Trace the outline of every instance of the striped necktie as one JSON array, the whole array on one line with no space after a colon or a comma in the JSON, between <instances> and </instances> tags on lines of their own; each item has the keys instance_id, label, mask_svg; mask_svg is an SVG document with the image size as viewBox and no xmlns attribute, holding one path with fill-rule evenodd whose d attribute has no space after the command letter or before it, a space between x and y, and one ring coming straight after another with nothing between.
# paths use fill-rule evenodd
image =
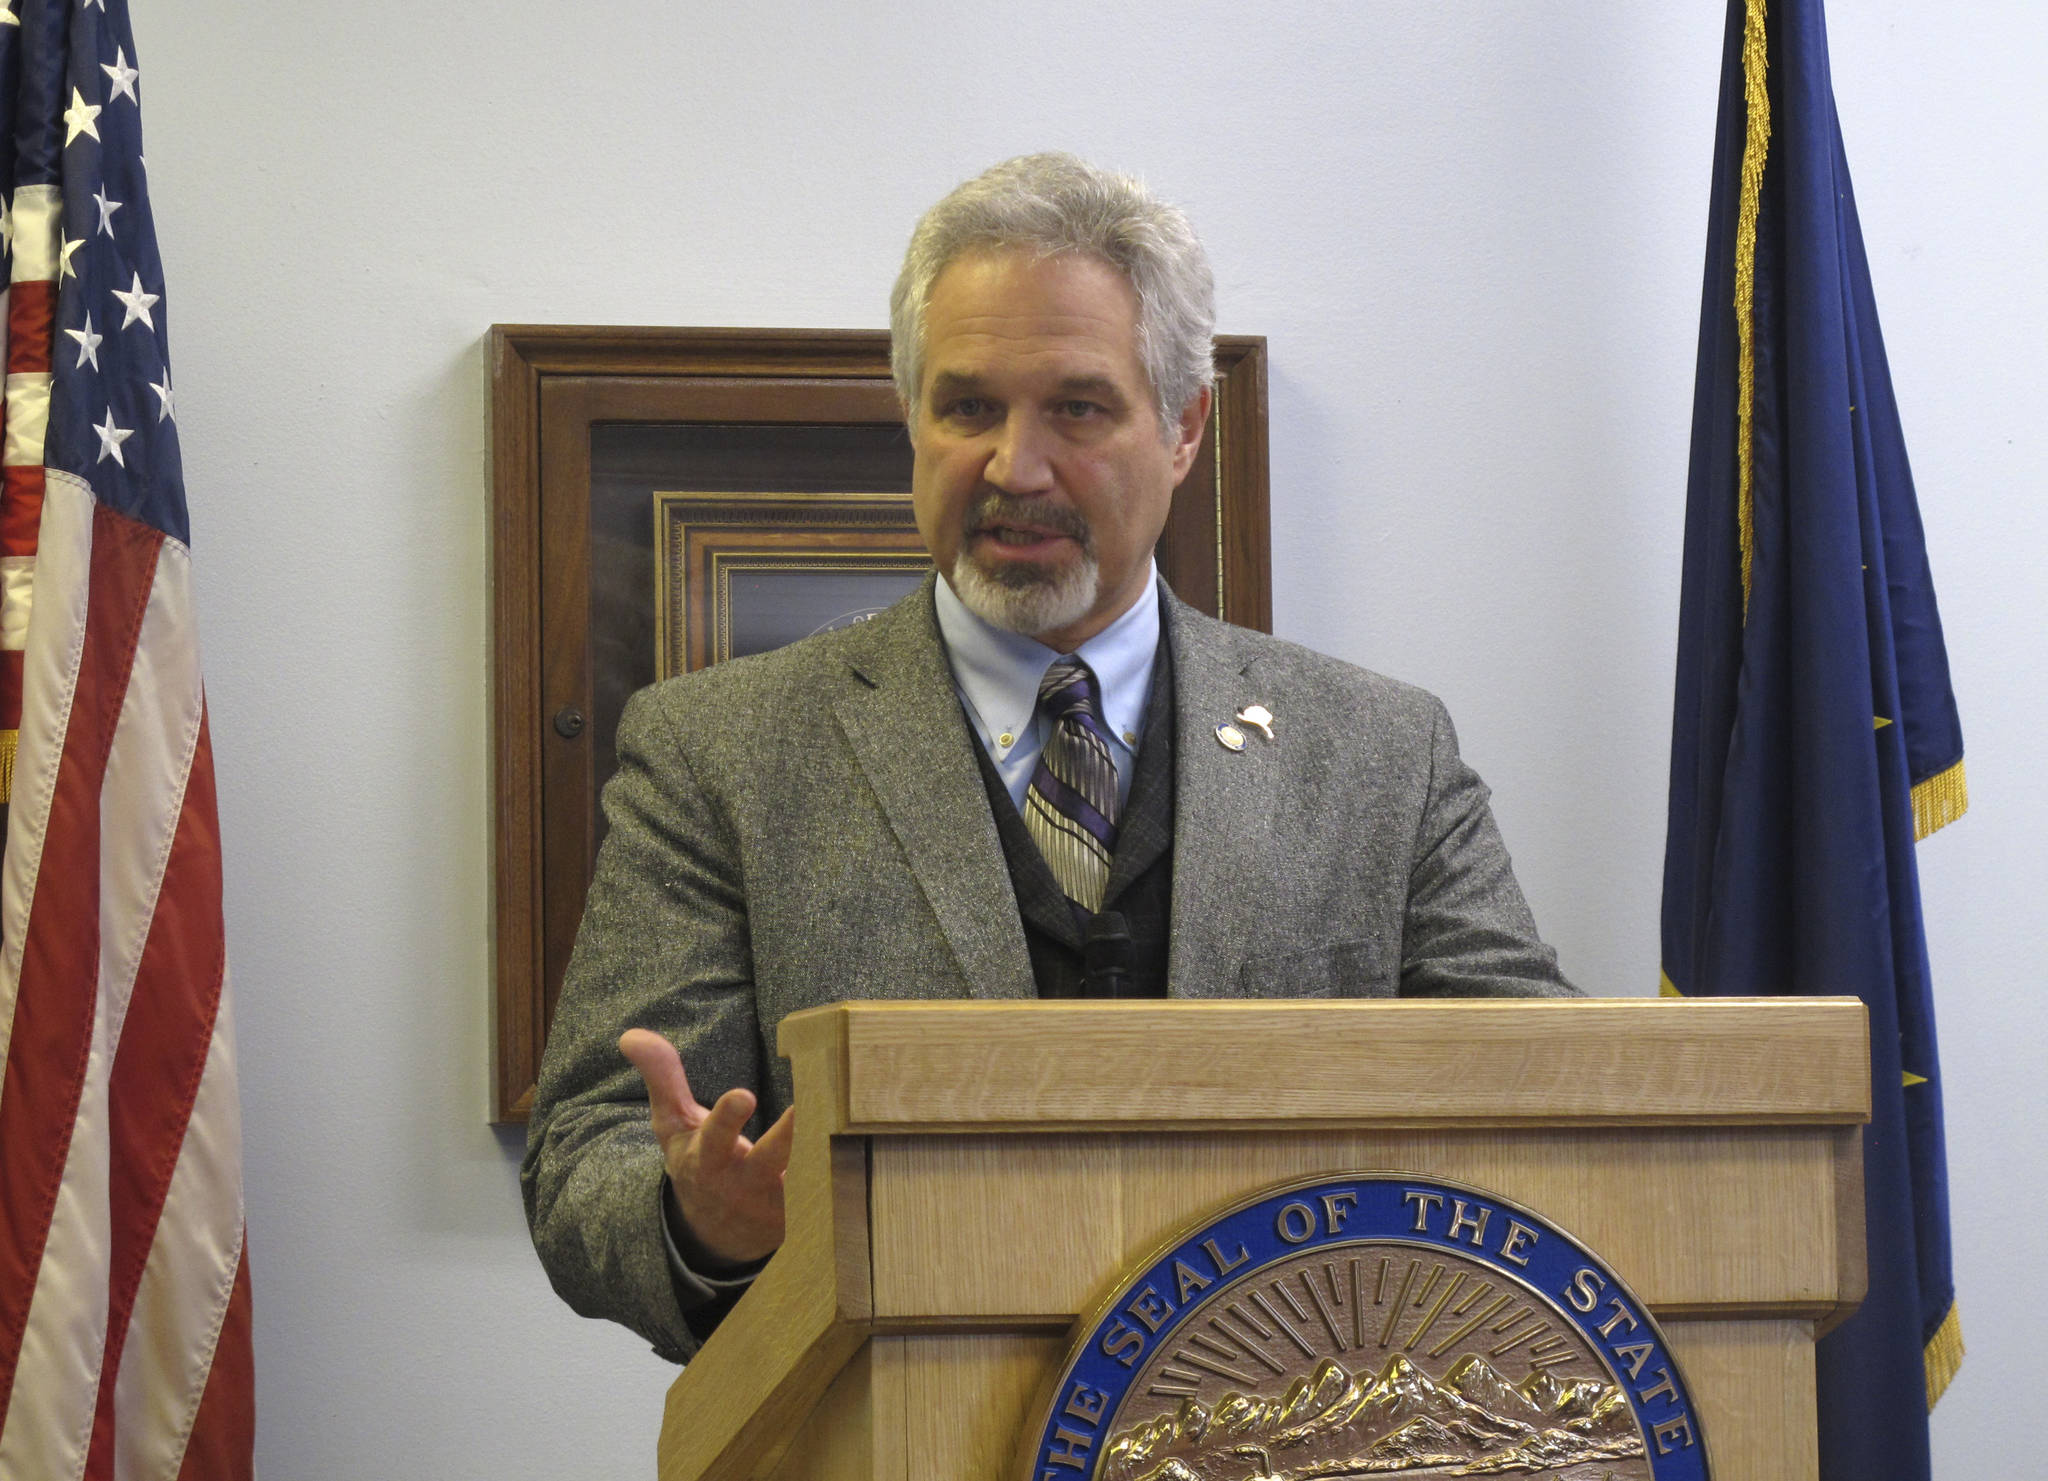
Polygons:
<instances>
[{"instance_id":1,"label":"striped necktie","mask_svg":"<svg viewBox=\"0 0 2048 1481\"><path fill-rule=\"evenodd\" d=\"M1101 908L1116 842L1119 805L1117 771L1103 727L1094 675L1080 659L1062 659L1050 665L1039 687L1039 707L1052 723L1025 798L1024 822L1063 891L1080 908L1093 913Z\"/></svg>"}]
</instances>

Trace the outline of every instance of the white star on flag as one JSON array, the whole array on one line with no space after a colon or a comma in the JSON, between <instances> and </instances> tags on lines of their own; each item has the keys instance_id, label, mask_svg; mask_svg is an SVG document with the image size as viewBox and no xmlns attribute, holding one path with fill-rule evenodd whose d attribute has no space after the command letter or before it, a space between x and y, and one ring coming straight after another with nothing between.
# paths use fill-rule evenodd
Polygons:
<instances>
[{"instance_id":1,"label":"white star on flag","mask_svg":"<svg viewBox=\"0 0 2048 1481\"><path fill-rule=\"evenodd\" d=\"M11 5L3 11L0 11L0 25L11 25L19 27L21 23L18 15Z\"/></svg>"},{"instance_id":2,"label":"white star on flag","mask_svg":"<svg viewBox=\"0 0 2048 1481\"><path fill-rule=\"evenodd\" d=\"M123 208L123 203L106 197L103 189L95 192L93 198L100 214L98 231L112 237L111 224L113 213Z\"/></svg>"},{"instance_id":3,"label":"white star on flag","mask_svg":"<svg viewBox=\"0 0 2048 1481\"><path fill-rule=\"evenodd\" d=\"M83 239L70 239L66 233L62 239L60 250L59 283L65 278L77 276L71 259L83 244Z\"/></svg>"},{"instance_id":4,"label":"white star on flag","mask_svg":"<svg viewBox=\"0 0 2048 1481\"><path fill-rule=\"evenodd\" d=\"M168 370L166 370L161 384L149 382L149 389L155 393L160 401L159 423L167 419L175 421L174 408L174 397Z\"/></svg>"},{"instance_id":5,"label":"white star on flag","mask_svg":"<svg viewBox=\"0 0 2048 1481\"><path fill-rule=\"evenodd\" d=\"M125 466L125 460L120 445L133 435L132 430L119 428L115 425L110 407L104 422L92 428L100 438L101 447L96 462L105 461L110 455L118 465Z\"/></svg>"},{"instance_id":6,"label":"white star on flag","mask_svg":"<svg viewBox=\"0 0 2048 1481\"><path fill-rule=\"evenodd\" d=\"M101 68L111 80L108 103L125 94L139 106L139 97L133 85L139 76L139 71L127 63L124 48L117 46L116 63L110 66L102 63Z\"/></svg>"},{"instance_id":7,"label":"white star on flag","mask_svg":"<svg viewBox=\"0 0 2048 1481\"><path fill-rule=\"evenodd\" d=\"M153 330L154 326L150 308L160 300L160 296L145 292L138 273L132 275L132 285L130 290L126 291L116 289L110 290L113 296L124 305L126 312L121 328L125 329L138 321Z\"/></svg>"},{"instance_id":8,"label":"white star on flag","mask_svg":"<svg viewBox=\"0 0 2048 1481\"><path fill-rule=\"evenodd\" d=\"M90 364L96 372L100 369L97 362L97 350L105 337L95 332L91 317L88 310L82 330L68 329L63 332L75 340L79 346L78 358L74 368Z\"/></svg>"},{"instance_id":9,"label":"white star on flag","mask_svg":"<svg viewBox=\"0 0 2048 1481\"><path fill-rule=\"evenodd\" d=\"M77 88L73 87L71 91L72 102L63 115L63 120L66 126L66 144L67 148L82 133L89 135L95 140L99 140L95 120L102 110L100 106L87 104Z\"/></svg>"}]
</instances>

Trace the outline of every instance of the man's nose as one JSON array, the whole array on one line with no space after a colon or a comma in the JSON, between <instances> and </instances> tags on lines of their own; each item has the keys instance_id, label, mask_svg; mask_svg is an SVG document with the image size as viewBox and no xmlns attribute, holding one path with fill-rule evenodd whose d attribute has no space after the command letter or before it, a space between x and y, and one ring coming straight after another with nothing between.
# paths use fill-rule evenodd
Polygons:
<instances>
[{"instance_id":1,"label":"man's nose","mask_svg":"<svg viewBox=\"0 0 2048 1481\"><path fill-rule=\"evenodd\" d=\"M985 472L986 480L993 486L1011 494L1027 494L1047 491L1053 484L1050 433L1036 417L1012 412L996 431L994 447Z\"/></svg>"}]
</instances>

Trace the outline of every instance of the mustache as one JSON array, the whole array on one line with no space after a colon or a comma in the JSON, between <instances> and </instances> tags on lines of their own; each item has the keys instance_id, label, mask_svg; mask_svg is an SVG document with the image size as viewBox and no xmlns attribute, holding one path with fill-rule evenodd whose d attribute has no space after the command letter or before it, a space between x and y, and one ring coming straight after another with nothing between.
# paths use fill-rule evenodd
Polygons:
<instances>
[{"instance_id":1,"label":"mustache","mask_svg":"<svg viewBox=\"0 0 2048 1481\"><path fill-rule=\"evenodd\" d=\"M1043 498L1011 496L996 490L986 490L975 497L967 511L964 528L969 535L980 533L992 525L1015 524L1046 530L1077 541L1085 554L1093 551L1092 531L1083 517L1070 507L1047 503Z\"/></svg>"}]
</instances>

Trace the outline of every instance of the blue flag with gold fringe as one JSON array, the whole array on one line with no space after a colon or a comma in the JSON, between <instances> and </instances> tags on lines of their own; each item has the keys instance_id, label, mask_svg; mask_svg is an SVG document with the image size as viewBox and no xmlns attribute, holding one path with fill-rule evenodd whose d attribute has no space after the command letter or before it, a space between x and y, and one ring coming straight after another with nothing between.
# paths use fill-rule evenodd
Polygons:
<instances>
[{"instance_id":1,"label":"blue flag with gold fringe","mask_svg":"<svg viewBox=\"0 0 2048 1481\"><path fill-rule=\"evenodd\" d=\"M1929 1476L1927 1413L1963 1356L1951 1271L1941 1089L1914 845L1966 808L1962 744L1924 542L1835 110L1821 0L1731 0L1712 188L1688 490L1662 922L1663 989L1687 995L1856 994L1870 1010L1873 1110L1864 1141L1870 1288L1858 1313L1820 1343L1817 1367L1822 1477L1911 1481Z\"/></svg>"}]
</instances>

